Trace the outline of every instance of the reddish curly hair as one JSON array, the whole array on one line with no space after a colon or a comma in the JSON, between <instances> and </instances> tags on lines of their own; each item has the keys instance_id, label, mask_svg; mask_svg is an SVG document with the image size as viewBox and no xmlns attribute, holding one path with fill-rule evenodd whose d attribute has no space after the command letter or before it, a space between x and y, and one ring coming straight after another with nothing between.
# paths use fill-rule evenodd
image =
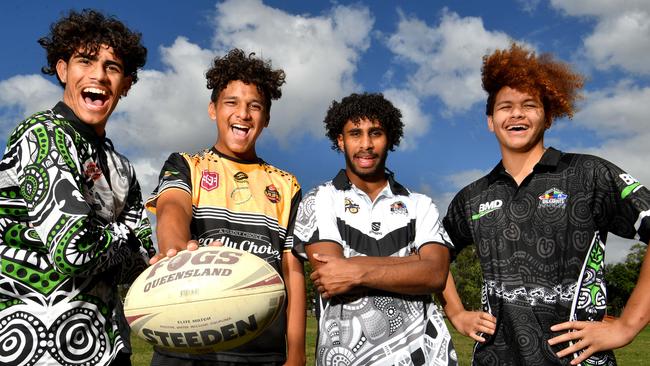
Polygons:
<instances>
[{"instance_id":1,"label":"reddish curly hair","mask_svg":"<svg viewBox=\"0 0 650 366\"><path fill-rule=\"evenodd\" d=\"M568 64L553 59L552 55L545 53L539 56L533 52L513 43L508 50L497 50L491 54L483 57L482 74L482 87L488 94L486 106L486 115L492 115L497 93L503 88L507 86L539 97L543 104L545 115L548 121L564 117L572 118L576 110L576 102L583 97L579 92L584 84L584 76L571 70Z\"/></svg>"}]
</instances>

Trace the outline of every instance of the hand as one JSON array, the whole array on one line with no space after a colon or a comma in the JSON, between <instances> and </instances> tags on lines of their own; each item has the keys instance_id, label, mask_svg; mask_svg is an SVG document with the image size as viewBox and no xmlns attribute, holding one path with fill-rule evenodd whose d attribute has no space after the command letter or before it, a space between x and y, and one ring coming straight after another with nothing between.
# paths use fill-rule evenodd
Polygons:
<instances>
[{"instance_id":1,"label":"hand","mask_svg":"<svg viewBox=\"0 0 650 366\"><path fill-rule=\"evenodd\" d=\"M496 329L496 318L490 314L485 312L463 310L452 317L447 314L450 321L456 330L460 332L462 335L467 336L479 342L485 342L485 338L479 335L479 333L485 333L483 334L493 335Z\"/></svg>"},{"instance_id":2,"label":"hand","mask_svg":"<svg viewBox=\"0 0 650 366\"><path fill-rule=\"evenodd\" d=\"M174 257L180 250L187 250L191 251L195 250L199 248L199 243L195 240L189 240L186 245L186 248L182 249L172 248L168 249L166 253L159 253L157 254L149 260L149 264L152 265L162 259ZM214 242L210 244L211 246L216 243L220 243L216 246L224 245L220 242Z\"/></svg>"},{"instance_id":3,"label":"hand","mask_svg":"<svg viewBox=\"0 0 650 366\"><path fill-rule=\"evenodd\" d=\"M551 346L564 342L573 341L573 344L557 353L557 356L561 358L577 352L582 351L579 356L571 361L571 365L577 365L597 352L619 348L629 344L635 336L634 331L627 326L619 319L610 321L570 321L554 325L550 329L555 332L567 330L570 331L550 339L548 342Z\"/></svg>"},{"instance_id":4,"label":"hand","mask_svg":"<svg viewBox=\"0 0 650 366\"><path fill-rule=\"evenodd\" d=\"M310 276L316 288L324 299L330 298L337 295L349 292L358 284L361 273L357 270L355 265L351 263L344 258L323 254L314 253L313 258L322 263Z\"/></svg>"}]
</instances>

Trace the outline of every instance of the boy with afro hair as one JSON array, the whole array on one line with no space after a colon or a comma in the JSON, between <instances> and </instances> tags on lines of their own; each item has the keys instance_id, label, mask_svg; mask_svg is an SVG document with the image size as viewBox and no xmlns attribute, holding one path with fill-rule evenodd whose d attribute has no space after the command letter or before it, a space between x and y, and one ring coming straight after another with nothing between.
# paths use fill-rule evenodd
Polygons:
<instances>
[{"instance_id":1,"label":"boy with afro hair","mask_svg":"<svg viewBox=\"0 0 650 366\"><path fill-rule=\"evenodd\" d=\"M483 273L483 312L468 312L464 310L450 275L442 299L446 313L456 329L478 341L474 351L474 365L617 365L612 349L627 345L650 320L650 260L644 260L638 282L621 317L612 321L603 321L606 314L606 296L603 269L607 232L646 243L650 240L650 191L614 164L595 156L562 152L544 145L544 134L556 118L573 116L584 79L566 64L555 60L548 53L540 56L514 43L508 50L498 50L484 58L482 72L483 87L488 94L486 109L488 127L495 135L500 147L502 160L489 174L462 189L452 201L443 222L457 251L469 245L476 245Z\"/></svg>"},{"instance_id":2,"label":"boy with afro hair","mask_svg":"<svg viewBox=\"0 0 650 366\"><path fill-rule=\"evenodd\" d=\"M285 81L284 71L272 69L270 63L234 48L225 56L216 58L206 75L208 88L213 90L207 113L215 121L218 133L215 145L197 153L172 153L162 167L159 183L146 205L157 216L157 235L160 254L151 260L152 264L165 256L174 256L180 249L194 250L200 246L223 245L251 252L271 264L282 276L286 286L288 299L278 319L256 339L231 350L208 354L187 354L155 348L151 364L155 366L179 365L305 365L305 315L306 300L303 268L300 260L291 253L293 242L293 225L301 194L300 186L293 175L270 165L256 155L255 144L262 131L269 125L271 100L281 98L281 86Z\"/></svg>"},{"instance_id":3,"label":"boy with afro hair","mask_svg":"<svg viewBox=\"0 0 650 366\"><path fill-rule=\"evenodd\" d=\"M320 366L341 365L457 365L457 357L447 328L431 297L431 292L443 290L449 267L449 240L440 221L437 208L429 197L409 190L397 182L385 165L388 152L398 146L403 133L402 113L380 94L351 94L332 104L325 118L326 130L334 148L345 156L345 167L331 180L310 191L301 202L294 234L296 242L295 251L309 260L314 270L311 277L320 296L317 304L318 334L315 363Z\"/></svg>"}]
</instances>

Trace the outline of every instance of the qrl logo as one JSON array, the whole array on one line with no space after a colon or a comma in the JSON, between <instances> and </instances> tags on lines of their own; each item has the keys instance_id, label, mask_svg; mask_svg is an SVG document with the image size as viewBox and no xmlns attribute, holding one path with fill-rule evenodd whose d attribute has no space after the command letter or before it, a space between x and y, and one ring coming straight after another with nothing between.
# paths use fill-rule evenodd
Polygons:
<instances>
[{"instance_id":1,"label":"qrl logo","mask_svg":"<svg viewBox=\"0 0 650 366\"><path fill-rule=\"evenodd\" d=\"M219 176L217 172L203 171L202 174L201 184L201 188L206 189L204 190L210 191L218 187L219 185Z\"/></svg>"},{"instance_id":2,"label":"qrl logo","mask_svg":"<svg viewBox=\"0 0 650 366\"><path fill-rule=\"evenodd\" d=\"M489 202L480 204L479 208L479 212L492 211L500 208L503 204L502 200L496 200Z\"/></svg>"}]
</instances>

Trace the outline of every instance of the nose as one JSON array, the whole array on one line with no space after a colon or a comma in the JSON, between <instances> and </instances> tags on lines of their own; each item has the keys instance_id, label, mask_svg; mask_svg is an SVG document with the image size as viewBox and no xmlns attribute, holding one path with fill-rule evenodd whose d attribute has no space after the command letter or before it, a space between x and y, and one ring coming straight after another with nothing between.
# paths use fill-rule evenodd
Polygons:
<instances>
[{"instance_id":1,"label":"nose","mask_svg":"<svg viewBox=\"0 0 650 366\"><path fill-rule=\"evenodd\" d=\"M374 142L372 138L373 137L368 134L363 134L361 140L361 148L365 150L372 150L374 146Z\"/></svg>"},{"instance_id":2,"label":"nose","mask_svg":"<svg viewBox=\"0 0 650 366\"><path fill-rule=\"evenodd\" d=\"M240 103L237 110L237 115L240 119L244 120L248 120L250 118L250 114L249 107L244 103Z\"/></svg>"},{"instance_id":3,"label":"nose","mask_svg":"<svg viewBox=\"0 0 650 366\"><path fill-rule=\"evenodd\" d=\"M516 119L523 118L524 114L523 111L523 107L518 105L513 105L511 114L513 118L518 118Z\"/></svg>"},{"instance_id":4,"label":"nose","mask_svg":"<svg viewBox=\"0 0 650 366\"><path fill-rule=\"evenodd\" d=\"M97 80L101 82L105 81L107 78L107 73L104 67L100 63L96 62L93 67L92 72L91 70L90 76L92 79Z\"/></svg>"}]
</instances>

